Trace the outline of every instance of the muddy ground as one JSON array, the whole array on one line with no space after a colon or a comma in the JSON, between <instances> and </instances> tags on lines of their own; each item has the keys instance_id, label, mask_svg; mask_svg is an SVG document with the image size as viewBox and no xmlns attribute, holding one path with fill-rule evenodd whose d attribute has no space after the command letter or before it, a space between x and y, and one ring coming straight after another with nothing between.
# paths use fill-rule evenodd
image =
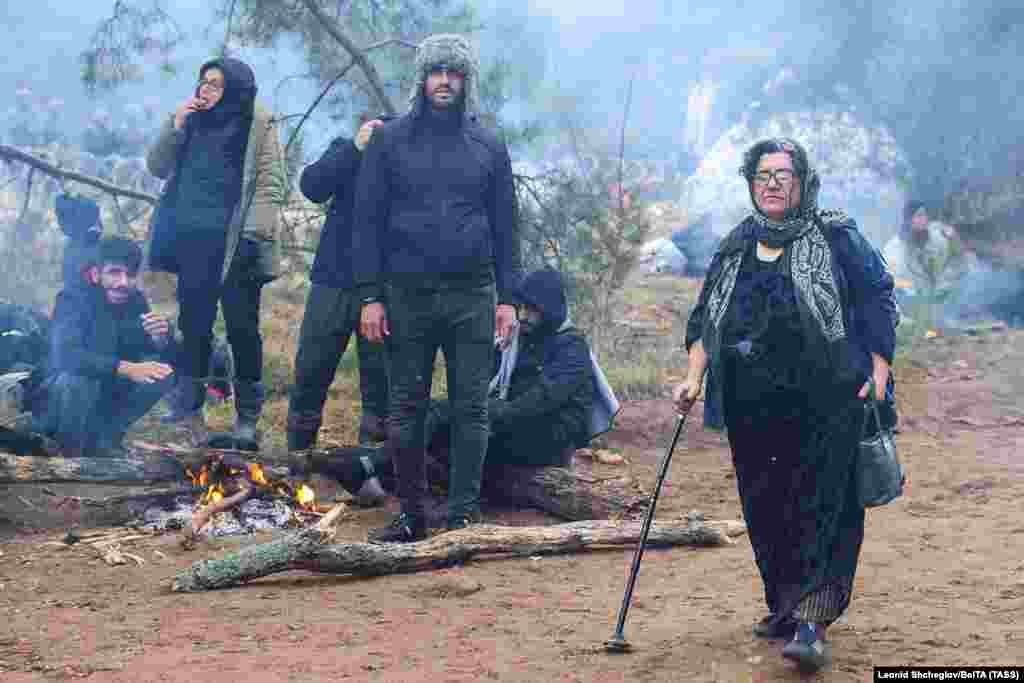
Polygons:
<instances>
[{"instance_id":1,"label":"muddy ground","mask_svg":"<svg viewBox=\"0 0 1024 683\"><path fill-rule=\"evenodd\" d=\"M629 549L538 559L488 561L432 573L364 579L292 573L259 580L241 588L185 596L168 592L169 578L194 562L267 537L212 541L191 552L181 550L174 535L125 543L123 548L145 559L146 565L109 566L85 549L39 545L54 534L23 533L0 545L0 677L6 683L83 678L98 681L477 681L782 681L800 678L780 657L781 643L754 640L749 628L763 613L761 588L745 536L727 548L650 550L645 556L626 633L635 648L630 655L609 656L601 645L612 633L631 556ZM836 660L832 670L814 678L823 681L869 681L875 665L1024 665L1024 401L1024 333L1002 333L934 340L916 351L901 376L902 430L897 439L912 481L905 497L870 513L854 601L845 618L830 630ZM725 441L701 429L697 406L658 506L658 519L679 518L695 508L711 518L741 518ZM648 488L675 419L665 402L649 401L628 404L610 444L627 457L624 466L592 465L597 470L625 474ZM361 541L367 529L388 519L389 510L355 510L341 523L341 538ZM489 520L515 524L555 522L535 512L488 509Z\"/></svg>"}]
</instances>

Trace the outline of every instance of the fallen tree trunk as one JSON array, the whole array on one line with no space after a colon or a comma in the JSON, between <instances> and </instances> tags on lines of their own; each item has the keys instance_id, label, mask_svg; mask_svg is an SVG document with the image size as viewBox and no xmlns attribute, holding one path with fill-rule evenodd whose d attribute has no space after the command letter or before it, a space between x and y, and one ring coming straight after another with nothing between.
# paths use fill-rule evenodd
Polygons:
<instances>
[{"instance_id":1,"label":"fallen tree trunk","mask_svg":"<svg viewBox=\"0 0 1024 683\"><path fill-rule=\"evenodd\" d=\"M592 479L568 469L557 467L531 468L507 466L492 466L485 470L484 493L490 497L502 500L528 504L563 519L571 520L616 519L642 512L649 501L649 497L636 495L626 490L626 482L621 478L613 478L606 480Z\"/></svg>"},{"instance_id":2,"label":"fallen tree trunk","mask_svg":"<svg viewBox=\"0 0 1024 683\"><path fill-rule=\"evenodd\" d=\"M622 518L642 512L650 499L627 490L627 481L624 477L596 478L564 467L520 467L508 465L485 465L482 494L493 500L540 509L560 518L572 521ZM329 472L331 462L338 462L372 453L371 449L354 447L326 450L327 460L319 461L314 455L313 470ZM428 455L428 479L442 494L446 491L448 475L448 462Z\"/></svg>"},{"instance_id":3,"label":"fallen tree trunk","mask_svg":"<svg viewBox=\"0 0 1024 683\"><path fill-rule=\"evenodd\" d=\"M317 573L368 576L426 571L445 567L483 557L516 557L570 553L633 545L639 541L641 522L587 521L544 527L512 527L481 525L442 534L421 542L405 544L328 543L334 536L325 527L326 517L318 525L265 544L256 545L218 559L198 561L172 581L172 592L191 592L232 587L259 578L284 571L303 570ZM652 525L648 539L650 547L684 545L708 547L726 545L732 542L720 523L691 520L684 523L659 522Z\"/></svg>"},{"instance_id":4,"label":"fallen tree trunk","mask_svg":"<svg viewBox=\"0 0 1024 683\"><path fill-rule=\"evenodd\" d=\"M163 454L149 454L133 458L108 458L86 457L79 458L23 456L0 452L0 483L53 483L62 482L116 484L135 484L168 481L185 480L183 465L174 458Z\"/></svg>"}]
</instances>

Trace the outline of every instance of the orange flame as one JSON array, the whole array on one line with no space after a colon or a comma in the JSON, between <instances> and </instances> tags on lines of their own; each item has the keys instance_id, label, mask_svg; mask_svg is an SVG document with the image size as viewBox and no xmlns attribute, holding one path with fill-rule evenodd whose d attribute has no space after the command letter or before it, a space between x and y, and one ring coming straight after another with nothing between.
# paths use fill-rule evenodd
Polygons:
<instances>
[{"instance_id":1,"label":"orange flame","mask_svg":"<svg viewBox=\"0 0 1024 683\"><path fill-rule=\"evenodd\" d=\"M219 483L209 488L203 498L203 503L210 504L218 502L224 498L224 489Z\"/></svg>"},{"instance_id":2,"label":"orange flame","mask_svg":"<svg viewBox=\"0 0 1024 683\"><path fill-rule=\"evenodd\" d=\"M301 484L296 491L295 496L298 503L305 508L309 509L313 507L315 503L315 493L312 488L305 484Z\"/></svg>"},{"instance_id":3,"label":"orange flame","mask_svg":"<svg viewBox=\"0 0 1024 683\"><path fill-rule=\"evenodd\" d=\"M251 463L249 466L249 474L252 481L257 484L263 486L268 486L269 482L266 477L263 467L257 463Z\"/></svg>"}]
</instances>

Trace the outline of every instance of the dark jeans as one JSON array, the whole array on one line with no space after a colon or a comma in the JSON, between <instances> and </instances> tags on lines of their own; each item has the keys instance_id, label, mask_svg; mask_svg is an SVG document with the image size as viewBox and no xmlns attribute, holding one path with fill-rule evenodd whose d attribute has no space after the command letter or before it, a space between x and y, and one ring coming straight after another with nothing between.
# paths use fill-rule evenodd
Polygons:
<instances>
[{"instance_id":1,"label":"dark jeans","mask_svg":"<svg viewBox=\"0 0 1024 683\"><path fill-rule=\"evenodd\" d=\"M130 426L148 412L172 386L172 378L151 384L140 384L115 376L105 380L66 373L61 373L48 379L44 386L45 399L34 420L37 430L52 435L65 448L80 448L88 451L108 448L119 440Z\"/></svg>"},{"instance_id":2,"label":"dark jeans","mask_svg":"<svg viewBox=\"0 0 1024 683\"><path fill-rule=\"evenodd\" d=\"M531 467L558 466L568 466L576 449L572 439L566 435L566 429L555 420L533 417L512 420L502 425L490 424L486 461L487 465L505 465ZM426 426L426 442L429 453L441 459L447 459L446 453L450 446L452 417L452 410L448 401L431 401Z\"/></svg>"},{"instance_id":3,"label":"dark jeans","mask_svg":"<svg viewBox=\"0 0 1024 683\"><path fill-rule=\"evenodd\" d=\"M288 423L290 428L313 432L319 429L329 388L351 337L355 334L359 365L360 387L363 414L384 418L388 413L388 360L385 344L372 344L358 334L361 309L360 301L353 290L340 289L313 283L307 299L294 366L294 384L290 394Z\"/></svg>"},{"instance_id":4,"label":"dark jeans","mask_svg":"<svg viewBox=\"0 0 1024 683\"><path fill-rule=\"evenodd\" d=\"M262 380L263 351L259 325L262 282L256 277L257 244L242 238L227 277L221 284L221 277L225 247L223 233L218 237L197 233L178 237L178 247L182 254L177 285L179 309L178 326L183 336L178 369L181 376L204 379L208 378L214 326L219 300L223 312L227 336L234 360L235 380L242 382L254 383Z\"/></svg>"},{"instance_id":5,"label":"dark jeans","mask_svg":"<svg viewBox=\"0 0 1024 683\"><path fill-rule=\"evenodd\" d=\"M478 514L482 471L488 439L487 391L493 368L496 293L492 284L468 289L420 290L391 287L388 294L387 314L390 327L391 373L391 406L389 418L389 441L394 444L398 495L404 512L422 515L427 494L427 482L424 443L425 420L429 407L434 359L439 348L443 351L446 361L448 395L452 412L448 513L449 519Z\"/></svg>"}]
</instances>

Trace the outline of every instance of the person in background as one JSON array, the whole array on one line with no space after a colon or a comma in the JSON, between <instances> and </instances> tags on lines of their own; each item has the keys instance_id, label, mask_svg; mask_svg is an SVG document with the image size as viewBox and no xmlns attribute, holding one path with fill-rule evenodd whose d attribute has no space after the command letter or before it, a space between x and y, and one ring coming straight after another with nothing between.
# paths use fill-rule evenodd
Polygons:
<instances>
[{"instance_id":1,"label":"person in background","mask_svg":"<svg viewBox=\"0 0 1024 683\"><path fill-rule=\"evenodd\" d=\"M764 588L768 613L753 629L757 637L789 639L781 654L807 672L825 668L832 654L825 630L844 613L851 599L864 529L864 512L857 495L855 471L867 400L883 400L891 389L890 372L898 320L892 277L878 251L860 234L854 221L838 211L818 211L817 200L820 181L802 146L789 138L759 141L746 152L741 170L755 210L720 243L686 328L687 379L674 390L675 406L685 413L697 398L706 372L704 427L727 431L745 521Z\"/></svg>"},{"instance_id":2,"label":"person in background","mask_svg":"<svg viewBox=\"0 0 1024 683\"><path fill-rule=\"evenodd\" d=\"M154 176L167 179L151 228L150 265L152 269L176 273L182 347L179 363L179 383L172 415L188 428L193 445L203 445L208 437L203 411L209 377L213 328L219 301L234 361L234 393L237 418L233 438L241 447L258 447L257 427L264 401L262 338L260 332L261 288L279 274L280 203L287 183L283 153L272 113L255 101L257 88L252 68L237 59L220 58L201 65L196 91L166 120L154 145L147 151L147 167Z\"/></svg>"},{"instance_id":3,"label":"person in background","mask_svg":"<svg viewBox=\"0 0 1024 683\"><path fill-rule=\"evenodd\" d=\"M102 236L99 206L95 201L84 197L63 193L55 198L55 209L59 224L67 239L64 250L62 272L62 281L66 286L78 282L91 250Z\"/></svg>"},{"instance_id":4,"label":"person in background","mask_svg":"<svg viewBox=\"0 0 1024 683\"><path fill-rule=\"evenodd\" d=\"M321 157L302 171L299 188L309 200L318 203L331 202L323 229L310 277L311 287L307 300L294 364L295 376L289 403L288 426L288 450L295 451L309 449L315 444L320 427L328 391L350 339L355 335L358 354L362 410L358 441L363 445L386 440L385 428L388 405L387 351L383 344L370 343L358 332L362 304L354 288L352 254L352 211L356 183L363 154L375 129L385 124L381 117L363 122L354 138L337 137Z\"/></svg>"},{"instance_id":5,"label":"person in background","mask_svg":"<svg viewBox=\"0 0 1024 683\"><path fill-rule=\"evenodd\" d=\"M916 298L946 299L955 294L964 273L965 260L955 227L932 218L927 204L919 200L910 200L904 208L904 221L895 235L885 244L882 253L890 271L896 279L897 292L903 302L909 303Z\"/></svg>"}]
</instances>

